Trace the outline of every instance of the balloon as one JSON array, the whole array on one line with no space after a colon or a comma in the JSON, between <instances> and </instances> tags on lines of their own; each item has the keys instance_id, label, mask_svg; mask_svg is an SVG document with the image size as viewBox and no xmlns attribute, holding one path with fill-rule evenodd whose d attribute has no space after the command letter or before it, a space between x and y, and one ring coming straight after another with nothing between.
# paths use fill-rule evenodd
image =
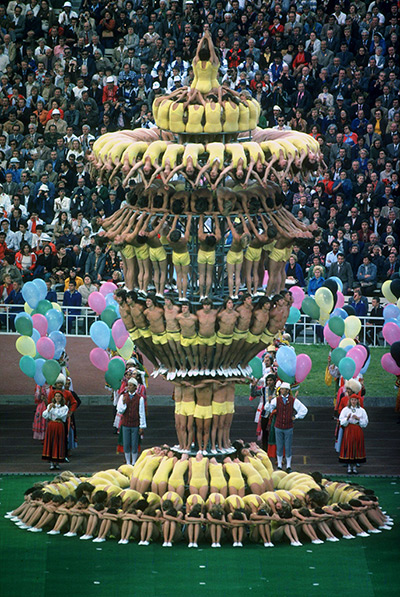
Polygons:
<instances>
[{"instance_id":1,"label":"balloon","mask_svg":"<svg viewBox=\"0 0 400 597\"><path fill-rule=\"evenodd\" d=\"M294 377L296 370L296 355L295 351L291 348L283 345L278 350L276 354L276 359L279 367L289 376Z\"/></svg>"},{"instance_id":2,"label":"balloon","mask_svg":"<svg viewBox=\"0 0 400 597\"><path fill-rule=\"evenodd\" d=\"M359 367L360 371L364 361L364 354L360 351L358 350L357 345L356 345L349 350L346 356L353 359L356 364L357 368Z\"/></svg>"},{"instance_id":3,"label":"balloon","mask_svg":"<svg viewBox=\"0 0 400 597\"><path fill-rule=\"evenodd\" d=\"M26 336L32 336L33 328L32 317L25 312L21 312L16 315L14 322L16 330L20 334Z\"/></svg>"},{"instance_id":4,"label":"balloon","mask_svg":"<svg viewBox=\"0 0 400 597\"><path fill-rule=\"evenodd\" d=\"M386 280L382 285L382 286L381 290L383 295L389 302L390 303L396 303L398 297L397 297L392 293L391 289L391 285L392 281L390 280Z\"/></svg>"},{"instance_id":5,"label":"balloon","mask_svg":"<svg viewBox=\"0 0 400 597\"><path fill-rule=\"evenodd\" d=\"M262 366L262 361L258 357L254 357L249 363L250 368L251 366L252 372L252 376L257 379L260 379L262 376L263 367Z\"/></svg>"},{"instance_id":6,"label":"balloon","mask_svg":"<svg viewBox=\"0 0 400 597\"><path fill-rule=\"evenodd\" d=\"M46 380L49 385L53 385L57 379L61 371L60 365L55 359L45 361L42 367L42 372Z\"/></svg>"},{"instance_id":7,"label":"balloon","mask_svg":"<svg viewBox=\"0 0 400 597\"><path fill-rule=\"evenodd\" d=\"M389 304L384 307L383 312L383 316L385 320L385 321L391 318L396 319L400 316L400 311L399 307L393 304Z\"/></svg>"},{"instance_id":8,"label":"balloon","mask_svg":"<svg viewBox=\"0 0 400 597\"><path fill-rule=\"evenodd\" d=\"M125 325L121 319L117 319L112 326L112 336L116 344L117 348L122 348L129 337L129 333L126 329Z\"/></svg>"},{"instance_id":9,"label":"balloon","mask_svg":"<svg viewBox=\"0 0 400 597\"><path fill-rule=\"evenodd\" d=\"M124 360L128 360L132 355L132 353L134 349L134 345L131 339L128 337L125 343L121 348L117 348L118 353Z\"/></svg>"},{"instance_id":10,"label":"balloon","mask_svg":"<svg viewBox=\"0 0 400 597\"><path fill-rule=\"evenodd\" d=\"M332 314L331 315L336 317L337 316L343 318L341 319L345 319L348 317L348 313L342 308L335 308L332 312Z\"/></svg>"},{"instance_id":11,"label":"balloon","mask_svg":"<svg viewBox=\"0 0 400 597\"><path fill-rule=\"evenodd\" d=\"M110 359L107 351L97 347L92 349L89 356L91 363L98 369L102 371L107 371Z\"/></svg>"},{"instance_id":12,"label":"balloon","mask_svg":"<svg viewBox=\"0 0 400 597\"><path fill-rule=\"evenodd\" d=\"M118 306L118 304L114 298L114 297L113 293L110 293L105 296L106 305L114 308L115 310Z\"/></svg>"},{"instance_id":13,"label":"balloon","mask_svg":"<svg viewBox=\"0 0 400 597\"><path fill-rule=\"evenodd\" d=\"M360 371L361 374L364 375L368 369L371 360L371 356L368 356L368 357L365 363Z\"/></svg>"},{"instance_id":14,"label":"balloon","mask_svg":"<svg viewBox=\"0 0 400 597\"><path fill-rule=\"evenodd\" d=\"M35 373L34 377L35 381L39 386L43 386L46 382L42 369L45 362L44 359L38 358L35 362Z\"/></svg>"},{"instance_id":15,"label":"balloon","mask_svg":"<svg viewBox=\"0 0 400 597\"><path fill-rule=\"evenodd\" d=\"M370 350L367 344L362 343L358 343L357 347L363 347L365 350L366 356L364 364L364 366L366 362L369 358L370 360Z\"/></svg>"},{"instance_id":16,"label":"balloon","mask_svg":"<svg viewBox=\"0 0 400 597\"><path fill-rule=\"evenodd\" d=\"M114 283L110 282L105 282L107 283L102 284L100 288L100 293L104 296L102 297L106 297L107 294L112 293L118 288Z\"/></svg>"},{"instance_id":17,"label":"balloon","mask_svg":"<svg viewBox=\"0 0 400 597\"><path fill-rule=\"evenodd\" d=\"M397 365L398 366L400 367L400 342L395 342L391 345L390 352L390 353Z\"/></svg>"},{"instance_id":18,"label":"balloon","mask_svg":"<svg viewBox=\"0 0 400 597\"><path fill-rule=\"evenodd\" d=\"M61 307L58 303L54 302L51 303L53 308L57 310L62 312L62 308Z\"/></svg>"},{"instance_id":19,"label":"balloon","mask_svg":"<svg viewBox=\"0 0 400 597\"><path fill-rule=\"evenodd\" d=\"M116 346L113 338L111 334L110 336L110 340L108 345L108 349L113 352L115 352L117 351L117 347Z\"/></svg>"},{"instance_id":20,"label":"balloon","mask_svg":"<svg viewBox=\"0 0 400 597\"><path fill-rule=\"evenodd\" d=\"M301 318L301 314L299 309L293 306L290 307L289 315L286 322L288 324L293 324L297 323L300 319Z\"/></svg>"},{"instance_id":21,"label":"balloon","mask_svg":"<svg viewBox=\"0 0 400 597\"><path fill-rule=\"evenodd\" d=\"M44 315L40 314L36 314L32 315L33 327L39 332L41 336L45 336L47 332L48 327L48 323L46 318Z\"/></svg>"},{"instance_id":22,"label":"balloon","mask_svg":"<svg viewBox=\"0 0 400 597\"><path fill-rule=\"evenodd\" d=\"M41 337L39 332L34 328L33 327L32 335L33 336L31 336L35 343L36 344L40 337Z\"/></svg>"},{"instance_id":23,"label":"balloon","mask_svg":"<svg viewBox=\"0 0 400 597\"><path fill-rule=\"evenodd\" d=\"M352 339L356 338L359 333L361 329L361 322L359 318L353 315L350 316L345 319L345 336Z\"/></svg>"},{"instance_id":24,"label":"balloon","mask_svg":"<svg viewBox=\"0 0 400 597\"><path fill-rule=\"evenodd\" d=\"M44 300L40 300L36 308L36 312L41 314L44 315L50 310L52 309L52 303L49 301L45 299Z\"/></svg>"},{"instance_id":25,"label":"balloon","mask_svg":"<svg viewBox=\"0 0 400 597\"><path fill-rule=\"evenodd\" d=\"M356 314L355 310L352 306L348 305L347 305L343 307L343 309L347 314L349 316L355 315Z\"/></svg>"},{"instance_id":26,"label":"balloon","mask_svg":"<svg viewBox=\"0 0 400 597\"><path fill-rule=\"evenodd\" d=\"M22 356L19 362L19 365L22 372L29 377L32 378L34 377L36 369L35 361L31 356L25 355L26 356Z\"/></svg>"},{"instance_id":27,"label":"balloon","mask_svg":"<svg viewBox=\"0 0 400 597\"><path fill-rule=\"evenodd\" d=\"M108 368L108 372L113 376L122 380L123 377L125 373L125 364L124 360L120 357L114 357L109 361Z\"/></svg>"},{"instance_id":28,"label":"balloon","mask_svg":"<svg viewBox=\"0 0 400 597\"><path fill-rule=\"evenodd\" d=\"M316 302L314 298L310 297L305 297L305 298L302 303L302 311L312 319L319 319L320 313L320 309Z\"/></svg>"},{"instance_id":29,"label":"balloon","mask_svg":"<svg viewBox=\"0 0 400 597\"><path fill-rule=\"evenodd\" d=\"M88 298L88 303L92 310L96 312L97 314L101 314L104 309L106 308L106 304L104 296L99 292L96 291L91 293Z\"/></svg>"},{"instance_id":30,"label":"balloon","mask_svg":"<svg viewBox=\"0 0 400 597\"><path fill-rule=\"evenodd\" d=\"M269 275L267 270L265 270L265 272L263 280L263 287L267 286L269 278Z\"/></svg>"},{"instance_id":31,"label":"balloon","mask_svg":"<svg viewBox=\"0 0 400 597\"><path fill-rule=\"evenodd\" d=\"M335 306L335 308L342 308L344 305L345 301L344 296L342 292L338 291L337 294L337 298Z\"/></svg>"},{"instance_id":32,"label":"balloon","mask_svg":"<svg viewBox=\"0 0 400 597\"><path fill-rule=\"evenodd\" d=\"M332 293L330 289L323 287L318 288L315 294L315 300L317 304L320 308L326 312L330 313L333 309L334 305L334 298Z\"/></svg>"},{"instance_id":33,"label":"balloon","mask_svg":"<svg viewBox=\"0 0 400 597\"><path fill-rule=\"evenodd\" d=\"M329 318L329 312L322 309L320 309L320 315L319 320L318 320L321 325L325 325Z\"/></svg>"},{"instance_id":34,"label":"balloon","mask_svg":"<svg viewBox=\"0 0 400 597\"><path fill-rule=\"evenodd\" d=\"M334 365L338 366L341 359L345 357L346 355L346 351L342 348L339 347L334 349L331 353L331 359Z\"/></svg>"},{"instance_id":35,"label":"balloon","mask_svg":"<svg viewBox=\"0 0 400 597\"><path fill-rule=\"evenodd\" d=\"M343 283L340 278L335 276L331 276L330 278L329 276L329 280L335 281L337 283L338 287L338 291L342 293L343 291Z\"/></svg>"},{"instance_id":36,"label":"balloon","mask_svg":"<svg viewBox=\"0 0 400 597\"><path fill-rule=\"evenodd\" d=\"M357 351L358 351L362 354L363 358L363 365L367 359L369 355L369 354L366 348L363 344L359 343L358 345L357 343L355 347Z\"/></svg>"},{"instance_id":37,"label":"balloon","mask_svg":"<svg viewBox=\"0 0 400 597\"><path fill-rule=\"evenodd\" d=\"M305 294L303 290L298 286L293 286L290 290L291 293L293 297L293 304L292 306L298 309L300 309L303 301L305 297Z\"/></svg>"},{"instance_id":38,"label":"balloon","mask_svg":"<svg viewBox=\"0 0 400 597\"><path fill-rule=\"evenodd\" d=\"M55 359L59 359L64 351L66 344L66 339L65 334L60 331L54 331L49 334L49 338L53 341L55 348L55 352L54 357Z\"/></svg>"},{"instance_id":39,"label":"balloon","mask_svg":"<svg viewBox=\"0 0 400 597\"><path fill-rule=\"evenodd\" d=\"M398 299L397 304L397 305L400 309L400 299Z\"/></svg>"},{"instance_id":40,"label":"balloon","mask_svg":"<svg viewBox=\"0 0 400 597\"><path fill-rule=\"evenodd\" d=\"M40 299L37 286L32 282L27 282L22 288L22 295L24 299L28 304L31 308L35 309Z\"/></svg>"},{"instance_id":41,"label":"balloon","mask_svg":"<svg viewBox=\"0 0 400 597\"><path fill-rule=\"evenodd\" d=\"M382 356L381 361L382 368L387 372L396 375L400 375L400 368L395 361L390 353L387 353Z\"/></svg>"},{"instance_id":42,"label":"balloon","mask_svg":"<svg viewBox=\"0 0 400 597\"><path fill-rule=\"evenodd\" d=\"M329 319L328 324L330 330L335 334L340 337L342 337L344 333L345 329L345 324L342 318L337 316L334 316Z\"/></svg>"},{"instance_id":43,"label":"balloon","mask_svg":"<svg viewBox=\"0 0 400 597\"><path fill-rule=\"evenodd\" d=\"M38 353L46 359L53 359L55 352L55 346L53 341L48 337L41 337L38 341L36 347Z\"/></svg>"},{"instance_id":44,"label":"balloon","mask_svg":"<svg viewBox=\"0 0 400 597\"><path fill-rule=\"evenodd\" d=\"M107 384L111 386L114 390L118 390L120 388L121 384L121 379L114 376L108 371L106 371L105 374L105 380Z\"/></svg>"},{"instance_id":45,"label":"balloon","mask_svg":"<svg viewBox=\"0 0 400 597\"><path fill-rule=\"evenodd\" d=\"M90 330L90 336L93 341L98 347L103 349L107 349L110 341L111 333L110 329L107 324L102 321L96 321L91 325Z\"/></svg>"},{"instance_id":46,"label":"balloon","mask_svg":"<svg viewBox=\"0 0 400 597\"><path fill-rule=\"evenodd\" d=\"M26 314L31 315L33 311L33 307L32 309L26 301L24 304L24 309L25 313L28 313Z\"/></svg>"},{"instance_id":47,"label":"balloon","mask_svg":"<svg viewBox=\"0 0 400 597\"><path fill-rule=\"evenodd\" d=\"M39 278L36 278L32 281L37 290L37 295L40 301L44 300L46 297L48 292L46 283L43 279Z\"/></svg>"},{"instance_id":48,"label":"balloon","mask_svg":"<svg viewBox=\"0 0 400 597\"><path fill-rule=\"evenodd\" d=\"M329 345L333 349L337 348L341 340L340 336L332 332L328 325L325 325L323 332L324 336L324 337Z\"/></svg>"},{"instance_id":49,"label":"balloon","mask_svg":"<svg viewBox=\"0 0 400 597\"><path fill-rule=\"evenodd\" d=\"M21 355L26 356L35 357L36 353L36 346L34 341L31 337L27 336L20 336L16 342L16 349Z\"/></svg>"},{"instance_id":50,"label":"balloon","mask_svg":"<svg viewBox=\"0 0 400 597\"><path fill-rule=\"evenodd\" d=\"M48 332L49 334L54 331L58 331L64 323L64 317L63 312L52 308L46 312L45 316L48 322Z\"/></svg>"},{"instance_id":51,"label":"balloon","mask_svg":"<svg viewBox=\"0 0 400 597\"><path fill-rule=\"evenodd\" d=\"M338 289L338 285L336 281L332 278L329 278L324 281L323 286L324 287L328 288L333 293L337 293Z\"/></svg>"},{"instance_id":52,"label":"balloon","mask_svg":"<svg viewBox=\"0 0 400 597\"><path fill-rule=\"evenodd\" d=\"M354 376L356 369L356 365L353 359L349 358L347 356L342 359L341 360L339 364L339 371L342 376L347 380L352 378Z\"/></svg>"},{"instance_id":53,"label":"balloon","mask_svg":"<svg viewBox=\"0 0 400 597\"><path fill-rule=\"evenodd\" d=\"M110 306L104 309L100 316L102 322L104 322L109 326L107 327L111 328L113 324L118 318L118 317L114 309Z\"/></svg>"},{"instance_id":54,"label":"balloon","mask_svg":"<svg viewBox=\"0 0 400 597\"><path fill-rule=\"evenodd\" d=\"M295 378L297 383L302 383L306 378L311 371L312 363L311 359L308 355L304 354L300 354L297 356L296 367Z\"/></svg>"},{"instance_id":55,"label":"balloon","mask_svg":"<svg viewBox=\"0 0 400 597\"><path fill-rule=\"evenodd\" d=\"M390 287L390 291L398 300L400 297L400 279L393 279L391 282Z\"/></svg>"},{"instance_id":56,"label":"balloon","mask_svg":"<svg viewBox=\"0 0 400 597\"><path fill-rule=\"evenodd\" d=\"M281 367L278 367L277 374L279 378L282 382L286 382L290 384L293 384L295 381L295 376L291 376L286 374L282 369Z\"/></svg>"},{"instance_id":57,"label":"balloon","mask_svg":"<svg viewBox=\"0 0 400 597\"><path fill-rule=\"evenodd\" d=\"M400 328L394 323L387 323L383 326L382 330L382 334L385 340L391 345L395 342L400 341Z\"/></svg>"},{"instance_id":58,"label":"balloon","mask_svg":"<svg viewBox=\"0 0 400 597\"><path fill-rule=\"evenodd\" d=\"M354 340L350 338L344 338L340 341L339 346L341 348L352 347L356 344Z\"/></svg>"}]
</instances>

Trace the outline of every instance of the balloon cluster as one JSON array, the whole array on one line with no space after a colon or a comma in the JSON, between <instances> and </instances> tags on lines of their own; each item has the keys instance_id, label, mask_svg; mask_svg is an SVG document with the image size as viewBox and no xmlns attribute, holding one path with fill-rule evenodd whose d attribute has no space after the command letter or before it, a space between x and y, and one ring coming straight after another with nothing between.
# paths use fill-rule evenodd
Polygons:
<instances>
[{"instance_id":1,"label":"balloon cluster","mask_svg":"<svg viewBox=\"0 0 400 597\"><path fill-rule=\"evenodd\" d=\"M312 363L311 358L305 354L301 354L297 355L293 347L283 345L277 350L276 359L278 366L277 374L280 380L291 384L303 382L311 371Z\"/></svg>"},{"instance_id":2,"label":"balloon cluster","mask_svg":"<svg viewBox=\"0 0 400 597\"><path fill-rule=\"evenodd\" d=\"M325 281L323 285L319 288L317 290L314 297L307 296L302 300L301 307L304 313L312 319L318 320L321 325L325 324L333 310L344 309L350 315L355 314L354 309L349 306L344 307L343 283L338 277L331 277Z\"/></svg>"},{"instance_id":3,"label":"balloon cluster","mask_svg":"<svg viewBox=\"0 0 400 597\"><path fill-rule=\"evenodd\" d=\"M304 291L298 286L293 286L290 290L293 297L293 303L290 308L289 315L287 319L286 324L293 324L297 323L300 319L301 315L300 308L301 310L302 303L305 297Z\"/></svg>"},{"instance_id":4,"label":"balloon cluster","mask_svg":"<svg viewBox=\"0 0 400 597\"><path fill-rule=\"evenodd\" d=\"M383 354L381 361L382 368L387 372L396 375L400 375L400 299L396 295L400 295L400 279L384 281L382 288L385 298L396 301L397 305L392 302L384 307L383 314L385 323L382 329L383 337L390 346L390 353Z\"/></svg>"},{"instance_id":5,"label":"balloon cluster","mask_svg":"<svg viewBox=\"0 0 400 597\"><path fill-rule=\"evenodd\" d=\"M105 373L105 377L106 383L114 389L118 389L120 385L125 372L125 361L130 358L134 349L133 343L120 316L118 303L114 299L114 292L118 287L111 282L107 282L101 286L100 291L91 293L88 300L89 306L100 316L100 320L93 322L90 328L90 336L97 348L92 349L89 356L93 366ZM110 353L117 353L119 356L110 357Z\"/></svg>"},{"instance_id":6,"label":"balloon cluster","mask_svg":"<svg viewBox=\"0 0 400 597\"><path fill-rule=\"evenodd\" d=\"M37 385L42 386L46 383L50 385L54 384L61 371L60 365L58 361L64 352L66 344L65 334L60 330L64 322L64 316L60 306L56 303L46 300L47 290L46 283L41 279L36 279L25 284L22 289L22 294L25 301L24 312L18 313L15 318L15 327L20 336L16 342L17 351L22 355L19 364L21 371L29 377L34 378Z\"/></svg>"}]
</instances>

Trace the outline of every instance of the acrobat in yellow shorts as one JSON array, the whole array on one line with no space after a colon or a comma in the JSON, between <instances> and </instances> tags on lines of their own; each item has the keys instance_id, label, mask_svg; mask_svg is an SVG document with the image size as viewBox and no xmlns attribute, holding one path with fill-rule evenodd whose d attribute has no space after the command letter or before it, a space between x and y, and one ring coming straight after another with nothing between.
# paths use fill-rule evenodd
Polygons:
<instances>
[{"instance_id":1,"label":"acrobat in yellow shorts","mask_svg":"<svg viewBox=\"0 0 400 597\"><path fill-rule=\"evenodd\" d=\"M195 412L195 408L197 408L194 401L185 402L187 401L181 401L180 411L179 414L185 416L193 416Z\"/></svg>"},{"instance_id":2,"label":"acrobat in yellow shorts","mask_svg":"<svg viewBox=\"0 0 400 597\"><path fill-rule=\"evenodd\" d=\"M255 344L260 342L261 338L261 334L257 335L255 335L249 331L247 335L246 342L250 344Z\"/></svg>"},{"instance_id":3,"label":"acrobat in yellow shorts","mask_svg":"<svg viewBox=\"0 0 400 597\"><path fill-rule=\"evenodd\" d=\"M180 400L179 402L175 402L175 411L174 411L176 415L182 414L181 411L181 407L182 403Z\"/></svg>"},{"instance_id":4,"label":"acrobat in yellow shorts","mask_svg":"<svg viewBox=\"0 0 400 597\"><path fill-rule=\"evenodd\" d=\"M198 337L197 342L199 345L214 346L216 342L217 335L215 334L214 334L210 337L205 337L198 334L197 339Z\"/></svg>"},{"instance_id":5,"label":"acrobat in yellow shorts","mask_svg":"<svg viewBox=\"0 0 400 597\"><path fill-rule=\"evenodd\" d=\"M249 332L246 330L243 331L236 328L235 328L233 336L233 340L235 341L246 340Z\"/></svg>"},{"instance_id":6,"label":"acrobat in yellow shorts","mask_svg":"<svg viewBox=\"0 0 400 597\"><path fill-rule=\"evenodd\" d=\"M135 247L131 245L125 245L121 250L121 254L122 254L124 258L129 260L134 258L136 254Z\"/></svg>"},{"instance_id":7,"label":"acrobat in yellow shorts","mask_svg":"<svg viewBox=\"0 0 400 597\"><path fill-rule=\"evenodd\" d=\"M135 247L135 252L137 259L143 261L148 259L149 257L149 249L148 245L143 245L145 246Z\"/></svg>"},{"instance_id":8,"label":"acrobat in yellow shorts","mask_svg":"<svg viewBox=\"0 0 400 597\"><path fill-rule=\"evenodd\" d=\"M205 251L201 249L199 249L197 257L198 261L198 264L216 265L215 264L215 251Z\"/></svg>"},{"instance_id":9,"label":"acrobat in yellow shorts","mask_svg":"<svg viewBox=\"0 0 400 597\"><path fill-rule=\"evenodd\" d=\"M273 334L266 329L265 329L263 333L261 334L260 341L267 345L267 346L270 345L275 337L275 334Z\"/></svg>"},{"instance_id":10,"label":"acrobat in yellow shorts","mask_svg":"<svg viewBox=\"0 0 400 597\"><path fill-rule=\"evenodd\" d=\"M226 262L231 265L235 265L243 263L243 251L235 252L231 250L229 250L226 256Z\"/></svg>"},{"instance_id":11,"label":"acrobat in yellow shorts","mask_svg":"<svg viewBox=\"0 0 400 597\"><path fill-rule=\"evenodd\" d=\"M150 330L147 326L147 328L138 328L139 334L140 332L140 337L145 338L150 338L152 335Z\"/></svg>"},{"instance_id":12,"label":"acrobat in yellow shorts","mask_svg":"<svg viewBox=\"0 0 400 597\"><path fill-rule=\"evenodd\" d=\"M232 342L233 338L233 334L229 335L226 335L219 332L217 332L216 337L216 343L219 344L230 345Z\"/></svg>"},{"instance_id":13,"label":"acrobat in yellow shorts","mask_svg":"<svg viewBox=\"0 0 400 597\"><path fill-rule=\"evenodd\" d=\"M291 253L291 247L289 251L288 252L288 248L282 249L278 249L274 247L270 254L270 259L271 259L276 262L286 262L288 259Z\"/></svg>"},{"instance_id":14,"label":"acrobat in yellow shorts","mask_svg":"<svg viewBox=\"0 0 400 597\"><path fill-rule=\"evenodd\" d=\"M212 401L212 412L213 416L218 416L225 415L226 413L226 402L219 403L219 402Z\"/></svg>"},{"instance_id":15,"label":"acrobat in yellow shorts","mask_svg":"<svg viewBox=\"0 0 400 597\"><path fill-rule=\"evenodd\" d=\"M235 410L235 406L233 401L226 401L225 404L225 414L234 414Z\"/></svg>"},{"instance_id":16,"label":"acrobat in yellow shorts","mask_svg":"<svg viewBox=\"0 0 400 597\"><path fill-rule=\"evenodd\" d=\"M262 250L267 253L269 253L273 250L275 246L276 240L273 241L267 244L263 245Z\"/></svg>"},{"instance_id":17,"label":"acrobat in yellow shorts","mask_svg":"<svg viewBox=\"0 0 400 597\"><path fill-rule=\"evenodd\" d=\"M213 415L212 406L206 406L196 405L194 412L194 417L200 419L211 419Z\"/></svg>"},{"instance_id":18,"label":"acrobat in yellow shorts","mask_svg":"<svg viewBox=\"0 0 400 597\"><path fill-rule=\"evenodd\" d=\"M188 252L180 253L173 251L172 254L172 261L174 265L189 266L190 264L190 256Z\"/></svg>"},{"instance_id":19,"label":"acrobat in yellow shorts","mask_svg":"<svg viewBox=\"0 0 400 597\"><path fill-rule=\"evenodd\" d=\"M128 331L130 339L134 342L141 337L141 334L138 328L134 328L130 330L128 330Z\"/></svg>"},{"instance_id":20,"label":"acrobat in yellow shorts","mask_svg":"<svg viewBox=\"0 0 400 597\"><path fill-rule=\"evenodd\" d=\"M165 331L160 334L156 334L152 333L151 335L152 339L154 345L164 345L168 343L168 341L167 332Z\"/></svg>"},{"instance_id":21,"label":"acrobat in yellow shorts","mask_svg":"<svg viewBox=\"0 0 400 597\"><path fill-rule=\"evenodd\" d=\"M197 334L191 337L184 337L181 333L180 338L180 343L183 347L187 347L195 345L198 343L198 338Z\"/></svg>"},{"instance_id":22,"label":"acrobat in yellow shorts","mask_svg":"<svg viewBox=\"0 0 400 597\"><path fill-rule=\"evenodd\" d=\"M261 258L261 254L262 250L261 246L260 248L248 247L245 254L245 258L249 261L255 262L260 260Z\"/></svg>"},{"instance_id":23,"label":"acrobat in yellow shorts","mask_svg":"<svg viewBox=\"0 0 400 597\"><path fill-rule=\"evenodd\" d=\"M170 340L180 343L180 337L181 336L179 331L168 331L167 329L167 339Z\"/></svg>"},{"instance_id":24,"label":"acrobat in yellow shorts","mask_svg":"<svg viewBox=\"0 0 400 597\"><path fill-rule=\"evenodd\" d=\"M159 262L163 261L167 259L167 255L165 250L163 246L155 248L150 247L149 250L149 256L151 261L154 262Z\"/></svg>"}]
</instances>

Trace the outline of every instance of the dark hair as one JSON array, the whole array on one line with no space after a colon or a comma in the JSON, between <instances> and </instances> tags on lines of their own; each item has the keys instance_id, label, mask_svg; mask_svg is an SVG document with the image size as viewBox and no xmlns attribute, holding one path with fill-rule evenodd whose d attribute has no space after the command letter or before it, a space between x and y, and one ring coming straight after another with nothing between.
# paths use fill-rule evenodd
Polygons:
<instances>
[{"instance_id":1,"label":"dark hair","mask_svg":"<svg viewBox=\"0 0 400 597\"><path fill-rule=\"evenodd\" d=\"M181 239L182 235L180 231L176 229L174 229L170 234L170 240L175 243L179 241Z\"/></svg>"},{"instance_id":2,"label":"dark hair","mask_svg":"<svg viewBox=\"0 0 400 597\"><path fill-rule=\"evenodd\" d=\"M182 214L184 210L184 205L182 201L178 199L174 199L171 205L171 210L173 214L178 215Z\"/></svg>"},{"instance_id":3,"label":"dark hair","mask_svg":"<svg viewBox=\"0 0 400 597\"><path fill-rule=\"evenodd\" d=\"M104 503L107 499L108 496L106 491L102 490L100 490L96 492L93 497L93 503Z\"/></svg>"}]
</instances>

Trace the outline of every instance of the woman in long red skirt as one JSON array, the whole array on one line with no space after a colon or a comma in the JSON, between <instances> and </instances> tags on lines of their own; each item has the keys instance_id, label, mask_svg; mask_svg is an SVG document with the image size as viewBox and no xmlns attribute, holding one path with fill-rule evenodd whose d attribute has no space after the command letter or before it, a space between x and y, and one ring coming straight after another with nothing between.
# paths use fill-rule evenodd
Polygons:
<instances>
[{"instance_id":1,"label":"woman in long red skirt","mask_svg":"<svg viewBox=\"0 0 400 597\"><path fill-rule=\"evenodd\" d=\"M65 460L65 423L69 410L65 403L62 392L56 391L51 402L43 413L43 418L47 419L48 423L45 436L42 457L42 459L50 461L50 470L60 469L59 463Z\"/></svg>"},{"instance_id":2,"label":"woman in long red skirt","mask_svg":"<svg viewBox=\"0 0 400 597\"><path fill-rule=\"evenodd\" d=\"M368 417L365 409L360 406L359 397L354 394L350 398L348 405L340 412L340 424L344 429L340 452L339 461L348 464L348 474L352 473L357 474L357 465L366 461L364 438L364 434L363 430L368 424Z\"/></svg>"}]
</instances>

